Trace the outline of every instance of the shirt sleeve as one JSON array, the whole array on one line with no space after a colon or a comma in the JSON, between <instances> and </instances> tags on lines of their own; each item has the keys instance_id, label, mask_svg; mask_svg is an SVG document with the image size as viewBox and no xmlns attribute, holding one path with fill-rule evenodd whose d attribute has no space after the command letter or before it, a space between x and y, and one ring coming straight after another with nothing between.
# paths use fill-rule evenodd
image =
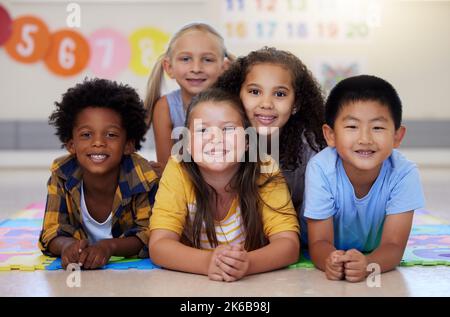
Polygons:
<instances>
[{"instance_id":1,"label":"shirt sleeve","mask_svg":"<svg viewBox=\"0 0 450 317\"><path fill-rule=\"evenodd\" d=\"M305 207L304 216L307 218L321 220L326 219L334 215L335 211L336 211L334 198L329 183L320 166L320 165L313 161L307 164L305 180Z\"/></svg>"},{"instance_id":2,"label":"shirt sleeve","mask_svg":"<svg viewBox=\"0 0 450 317\"><path fill-rule=\"evenodd\" d=\"M386 207L386 215L396 214L413 210L424 207L425 203L424 195L418 170L416 166L415 166L406 173L396 183L391 191Z\"/></svg>"},{"instance_id":3,"label":"shirt sleeve","mask_svg":"<svg viewBox=\"0 0 450 317\"><path fill-rule=\"evenodd\" d=\"M165 168L159 184L159 188L155 199L155 203L150 221L150 231L157 229L164 229L172 231L181 236L184 228L188 211L188 203L185 192L185 184L181 167L177 162L170 158Z\"/></svg>"},{"instance_id":4,"label":"shirt sleeve","mask_svg":"<svg viewBox=\"0 0 450 317\"><path fill-rule=\"evenodd\" d=\"M147 246L149 239L149 219L152 211L152 207L154 203L154 198L158 187L156 181L151 185L150 190L151 191L138 194L134 199L134 203L132 207L134 211L133 215L134 214L131 228L122 234L124 237L135 236L141 240L144 245L144 247Z\"/></svg>"},{"instance_id":5,"label":"shirt sleeve","mask_svg":"<svg viewBox=\"0 0 450 317\"><path fill-rule=\"evenodd\" d=\"M284 178L279 174L271 182L263 186L260 190L261 199L263 200L262 204L262 218L265 235L268 237L281 232L292 231L299 233L299 227L297 215L292 202L289 190Z\"/></svg>"},{"instance_id":6,"label":"shirt sleeve","mask_svg":"<svg viewBox=\"0 0 450 317\"><path fill-rule=\"evenodd\" d=\"M53 256L48 249L50 242L55 238L59 236L70 237L75 237L77 230L70 222L70 218L68 208L66 201L64 186L55 173L53 172L47 184L47 198L43 226L40 235L38 246L45 255Z\"/></svg>"}]
</instances>

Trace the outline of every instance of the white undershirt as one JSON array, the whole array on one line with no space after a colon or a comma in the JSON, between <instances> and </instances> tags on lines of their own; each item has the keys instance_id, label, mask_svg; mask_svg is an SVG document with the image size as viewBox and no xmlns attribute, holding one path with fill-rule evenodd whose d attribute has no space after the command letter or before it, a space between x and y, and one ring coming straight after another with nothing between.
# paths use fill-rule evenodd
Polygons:
<instances>
[{"instance_id":1,"label":"white undershirt","mask_svg":"<svg viewBox=\"0 0 450 317\"><path fill-rule=\"evenodd\" d=\"M112 239L112 232L111 234L112 226L112 213L110 213L109 217L102 223L97 222L96 220L92 218L87 208L84 196L84 192L83 183L81 183L81 204L80 204L82 216L82 223L83 227L87 234L90 244L94 244L101 240L108 239Z\"/></svg>"}]
</instances>

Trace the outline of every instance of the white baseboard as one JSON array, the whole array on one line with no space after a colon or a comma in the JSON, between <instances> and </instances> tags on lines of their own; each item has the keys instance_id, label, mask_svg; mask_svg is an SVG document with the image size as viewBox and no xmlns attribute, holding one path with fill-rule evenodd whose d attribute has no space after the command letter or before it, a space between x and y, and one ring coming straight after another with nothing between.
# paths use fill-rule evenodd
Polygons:
<instances>
[{"instance_id":1,"label":"white baseboard","mask_svg":"<svg viewBox=\"0 0 450 317\"><path fill-rule=\"evenodd\" d=\"M0 168L12 169L17 168L49 168L53 160L58 157L67 154L67 151L63 150L58 150L56 151L0 151ZM416 163L420 166L433 167L450 167L450 149L438 148L405 148L407 149L399 149L408 159ZM139 152L139 153L149 160L155 160L156 156L155 151L147 149Z\"/></svg>"}]
</instances>

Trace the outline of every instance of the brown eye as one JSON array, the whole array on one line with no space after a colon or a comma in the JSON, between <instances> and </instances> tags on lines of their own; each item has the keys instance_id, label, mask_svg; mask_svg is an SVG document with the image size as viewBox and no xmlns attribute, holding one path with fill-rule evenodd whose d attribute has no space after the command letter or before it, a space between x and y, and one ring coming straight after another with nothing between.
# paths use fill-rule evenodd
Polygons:
<instances>
[{"instance_id":1,"label":"brown eye","mask_svg":"<svg viewBox=\"0 0 450 317\"><path fill-rule=\"evenodd\" d=\"M236 129L236 127L232 126L226 126L228 127L224 127L222 130L223 132L230 133L235 131Z\"/></svg>"},{"instance_id":2,"label":"brown eye","mask_svg":"<svg viewBox=\"0 0 450 317\"><path fill-rule=\"evenodd\" d=\"M276 93L275 91L275 96L278 97L283 97L287 96L287 93L283 91L277 91Z\"/></svg>"},{"instance_id":3,"label":"brown eye","mask_svg":"<svg viewBox=\"0 0 450 317\"><path fill-rule=\"evenodd\" d=\"M105 135L109 138L113 138L118 137L118 134L110 132Z\"/></svg>"},{"instance_id":4,"label":"brown eye","mask_svg":"<svg viewBox=\"0 0 450 317\"><path fill-rule=\"evenodd\" d=\"M83 132L79 135L83 138L89 138L91 135L91 133L89 132Z\"/></svg>"},{"instance_id":5,"label":"brown eye","mask_svg":"<svg viewBox=\"0 0 450 317\"><path fill-rule=\"evenodd\" d=\"M206 132L206 128L197 128L199 129L195 129L194 132L197 133L202 133L202 134Z\"/></svg>"}]
</instances>

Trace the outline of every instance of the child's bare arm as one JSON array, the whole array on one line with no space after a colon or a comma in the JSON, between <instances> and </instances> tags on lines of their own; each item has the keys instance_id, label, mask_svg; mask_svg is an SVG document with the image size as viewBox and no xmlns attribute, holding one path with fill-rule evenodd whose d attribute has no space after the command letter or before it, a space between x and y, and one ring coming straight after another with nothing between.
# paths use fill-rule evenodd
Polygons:
<instances>
[{"instance_id":1,"label":"child's bare arm","mask_svg":"<svg viewBox=\"0 0 450 317\"><path fill-rule=\"evenodd\" d=\"M157 160L161 165L161 169L160 173L162 173L169 157L170 157L173 144L171 137L172 129L173 125L170 116L169 110L169 106L165 97L158 99L155 105L154 109L153 118L153 123L152 121L154 135L156 152L157 156Z\"/></svg>"},{"instance_id":2,"label":"child's bare arm","mask_svg":"<svg viewBox=\"0 0 450 317\"><path fill-rule=\"evenodd\" d=\"M98 242L110 248L112 255L117 256L129 257L138 254L144 245L138 237L134 236L120 238L106 239Z\"/></svg>"},{"instance_id":3,"label":"child's bare arm","mask_svg":"<svg viewBox=\"0 0 450 317\"><path fill-rule=\"evenodd\" d=\"M285 267L297 261L299 256L300 246L297 232L291 231L285 231L273 235L269 237L269 244L261 248L248 253L249 261L249 266L246 275L265 272Z\"/></svg>"},{"instance_id":4,"label":"child's bare arm","mask_svg":"<svg viewBox=\"0 0 450 317\"><path fill-rule=\"evenodd\" d=\"M48 249L53 255L57 256L61 256L63 250L69 246L74 243L77 243L81 240L78 240L72 237L66 237L61 236L54 238L49 244Z\"/></svg>"},{"instance_id":5,"label":"child's bare arm","mask_svg":"<svg viewBox=\"0 0 450 317\"><path fill-rule=\"evenodd\" d=\"M368 264L375 263L380 266L380 272L385 272L394 269L400 262L405 248L412 224L413 212L407 212L399 214L387 216L384 224L382 238L379 247L369 254L365 255L354 249L348 250L340 259L345 262L345 279L351 282L358 282L365 279L370 272L367 270Z\"/></svg>"},{"instance_id":6,"label":"child's bare arm","mask_svg":"<svg viewBox=\"0 0 450 317\"><path fill-rule=\"evenodd\" d=\"M217 266L222 272L222 280L229 282L236 281L247 275L275 270L284 267L297 261L300 247L297 233L288 231L278 233L273 235L269 238L270 242L268 245L256 250L248 252L241 246L232 246L230 249L222 251L215 260Z\"/></svg>"},{"instance_id":7,"label":"child's bare arm","mask_svg":"<svg viewBox=\"0 0 450 317\"><path fill-rule=\"evenodd\" d=\"M103 266L107 264L111 256L122 256L127 257L135 255L139 253L143 246L143 244L141 240L135 236L120 238L115 238L102 240L86 248L81 252L79 260L84 269L95 269Z\"/></svg>"},{"instance_id":8,"label":"child's bare arm","mask_svg":"<svg viewBox=\"0 0 450 317\"><path fill-rule=\"evenodd\" d=\"M344 278L344 263L341 259L345 252L341 250L337 250L334 246L334 235L333 218L331 217L324 220L319 220L307 219L308 227L308 239L310 256L315 266L325 272L327 278L331 280L340 280Z\"/></svg>"},{"instance_id":9,"label":"child's bare arm","mask_svg":"<svg viewBox=\"0 0 450 317\"><path fill-rule=\"evenodd\" d=\"M214 259L215 264L218 270L219 269L221 274L219 274L220 279L229 282L239 280L247 274L250 264L249 254L244 248L244 244L240 244L231 246L217 254L216 259Z\"/></svg>"},{"instance_id":10,"label":"child's bare arm","mask_svg":"<svg viewBox=\"0 0 450 317\"><path fill-rule=\"evenodd\" d=\"M78 240L74 238L70 237L65 237L61 236L53 239L49 244L49 251L53 254L61 257L61 264L64 269L66 268L68 264L73 263L79 263L79 258L81 253L88 245L87 240Z\"/></svg>"},{"instance_id":11,"label":"child's bare arm","mask_svg":"<svg viewBox=\"0 0 450 317\"><path fill-rule=\"evenodd\" d=\"M309 252L312 260L315 266L321 270L325 272L327 259L332 252L336 251L336 248L334 246L334 235L333 218L331 217L327 219L321 220L307 219L308 233L308 238Z\"/></svg>"},{"instance_id":12,"label":"child's bare arm","mask_svg":"<svg viewBox=\"0 0 450 317\"><path fill-rule=\"evenodd\" d=\"M151 231L150 235L149 250L150 256L153 262L158 265L168 269L199 274L208 275L209 268L213 252L198 249L183 245L180 241L180 236L173 231L162 229L156 229Z\"/></svg>"},{"instance_id":13,"label":"child's bare arm","mask_svg":"<svg viewBox=\"0 0 450 317\"><path fill-rule=\"evenodd\" d=\"M412 226L413 212L409 210L409 212L386 216L385 222L383 227L383 231L379 247L366 256L368 264L375 263L380 265L381 272L385 272L394 269L400 262L402 258Z\"/></svg>"}]
</instances>

